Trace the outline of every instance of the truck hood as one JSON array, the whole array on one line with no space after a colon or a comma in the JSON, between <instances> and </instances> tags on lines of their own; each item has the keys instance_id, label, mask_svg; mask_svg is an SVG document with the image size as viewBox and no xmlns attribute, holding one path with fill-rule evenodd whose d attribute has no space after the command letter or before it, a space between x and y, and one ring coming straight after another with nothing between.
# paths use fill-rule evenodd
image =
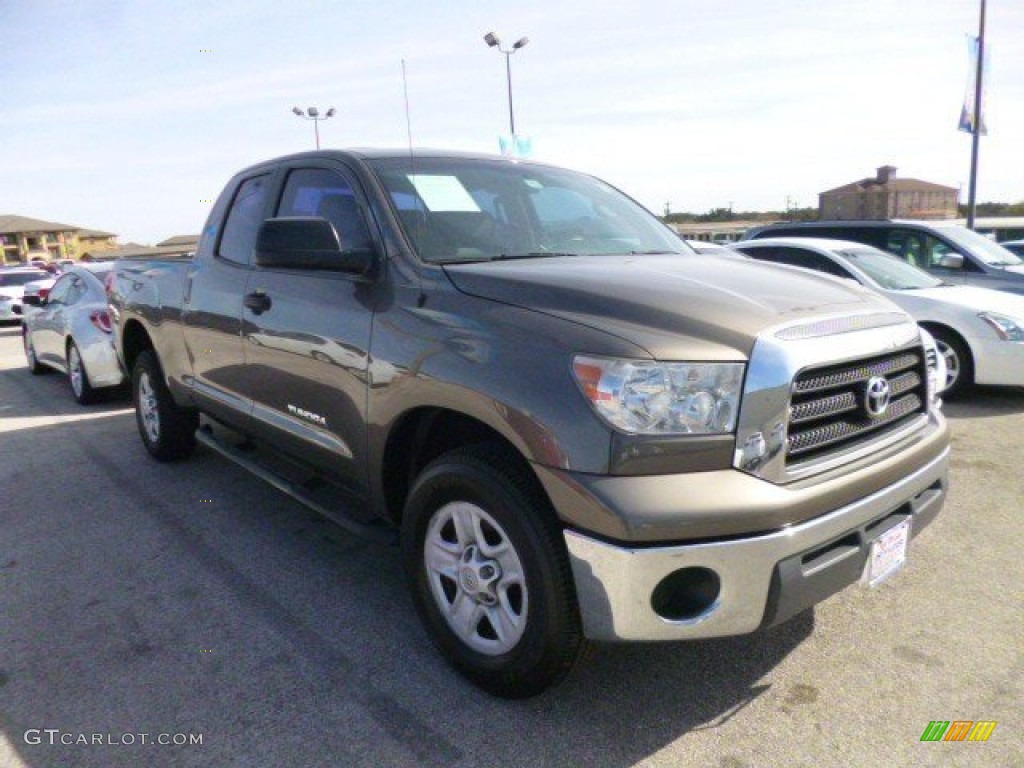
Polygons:
<instances>
[{"instance_id":1,"label":"truck hood","mask_svg":"<svg viewBox=\"0 0 1024 768\"><path fill-rule=\"evenodd\" d=\"M656 359L738 360L747 358L758 334L770 326L827 314L898 310L890 301L850 281L815 274L806 270L702 255L674 254L664 255L558 257L444 266L456 289L470 295L538 311L607 331L644 348Z\"/></svg>"}]
</instances>

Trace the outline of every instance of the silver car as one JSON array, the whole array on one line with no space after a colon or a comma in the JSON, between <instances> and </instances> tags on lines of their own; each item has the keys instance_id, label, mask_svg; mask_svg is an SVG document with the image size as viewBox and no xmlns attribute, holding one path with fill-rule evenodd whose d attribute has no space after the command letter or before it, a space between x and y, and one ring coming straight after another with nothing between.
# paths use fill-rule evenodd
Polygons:
<instances>
[{"instance_id":1,"label":"silver car","mask_svg":"<svg viewBox=\"0 0 1024 768\"><path fill-rule=\"evenodd\" d=\"M98 389L121 386L125 381L112 344L112 327L107 307L104 279L109 273L112 263L72 267L58 278L46 299L36 309L26 305L23 321L23 338L29 369L33 374L41 374L49 367L67 374L75 400L83 405L96 400Z\"/></svg>"}]
</instances>

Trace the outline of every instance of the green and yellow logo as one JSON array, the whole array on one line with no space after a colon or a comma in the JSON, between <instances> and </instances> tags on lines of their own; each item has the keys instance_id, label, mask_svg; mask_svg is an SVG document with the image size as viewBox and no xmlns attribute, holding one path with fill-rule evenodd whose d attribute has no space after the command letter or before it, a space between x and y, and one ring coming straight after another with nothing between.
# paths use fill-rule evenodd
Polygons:
<instances>
[{"instance_id":1,"label":"green and yellow logo","mask_svg":"<svg viewBox=\"0 0 1024 768\"><path fill-rule=\"evenodd\" d=\"M996 721L930 721L919 741L987 741L996 725Z\"/></svg>"}]
</instances>

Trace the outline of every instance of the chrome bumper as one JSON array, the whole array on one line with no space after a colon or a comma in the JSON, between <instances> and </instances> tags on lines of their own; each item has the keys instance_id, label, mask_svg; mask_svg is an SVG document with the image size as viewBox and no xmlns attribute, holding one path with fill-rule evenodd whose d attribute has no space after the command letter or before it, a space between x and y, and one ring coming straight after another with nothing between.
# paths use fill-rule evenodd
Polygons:
<instances>
[{"instance_id":1,"label":"chrome bumper","mask_svg":"<svg viewBox=\"0 0 1024 768\"><path fill-rule=\"evenodd\" d=\"M608 641L644 641L689 639L746 634L769 622L766 612L776 566L790 557L821 548L891 514L903 512L913 520L912 529L915 534L937 514L944 501L948 475L949 447L915 472L869 496L814 519L771 534L688 545L634 548L612 545L571 530L565 532L585 633L590 639ZM652 607L651 596L658 584L668 575L687 566L712 569L720 580L720 592L712 605L696 617L675 621L660 617ZM837 563L843 559L846 573L856 564L847 555L864 557L863 551L854 548L833 558ZM910 503L914 498L928 496L919 509Z\"/></svg>"}]
</instances>

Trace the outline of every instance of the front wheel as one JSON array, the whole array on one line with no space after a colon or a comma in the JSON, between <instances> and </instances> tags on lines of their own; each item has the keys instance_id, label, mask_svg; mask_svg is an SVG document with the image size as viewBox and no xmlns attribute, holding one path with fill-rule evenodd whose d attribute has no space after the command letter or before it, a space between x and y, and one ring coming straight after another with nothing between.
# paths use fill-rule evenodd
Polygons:
<instances>
[{"instance_id":1,"label":"front wheel","mask_svg":"<svg viewBox=\"0 0 1024 768\"><path fill-rule=\"evenodd\" d=\"M960 338L951 332L942 329L928 328L935 339L938 350L943 357L947 367L946 387L942 394L947 399L951 400L966 393L973 384L974 374L973 359L969 350Z\"/></svg>"},{"instance_id":2,"label":"front wheel","mask_svg":"<svg viewBox=\"0 0 1024 768\"><path fill-rule=\"evenodd\" d=\"M36 375L40 375L49 371L47 367L41 364L38 359L36 354L34 345L27 330L23 331L23 342L28 368L31 374Z\"/></svg>"},{"instance_id":3,"label":"front wheel","mask_svg":"<svg viewBox=\"0 0 1024 768\"><path fill-rule=\"evenodd\" d=\"M132 391L138 429L145 447L152 456L160 461L173 461L185 458L191 454L196 444L195 433L199 423L198 414L195 410L181 407L175 403L165 382L155 354L148 350L139 354L133 368L132 381Z\"/></svg>"},{"instance_id":4,"label":"front wheel","mask_svg":"<svg viewBox=\"0 0 1024 768\"><path fill-rule=\"evenodd\" d=\"M585 647L569 562L560 526L547 500L513 456L497 446L477 445L449 452L428 465L417 478L406 503L402 529L403 560L417 610L434 643L453 666L475 684L494 695L510 698L531 697L560 682L572 669Z\"/></svg>"}]
</instances>

